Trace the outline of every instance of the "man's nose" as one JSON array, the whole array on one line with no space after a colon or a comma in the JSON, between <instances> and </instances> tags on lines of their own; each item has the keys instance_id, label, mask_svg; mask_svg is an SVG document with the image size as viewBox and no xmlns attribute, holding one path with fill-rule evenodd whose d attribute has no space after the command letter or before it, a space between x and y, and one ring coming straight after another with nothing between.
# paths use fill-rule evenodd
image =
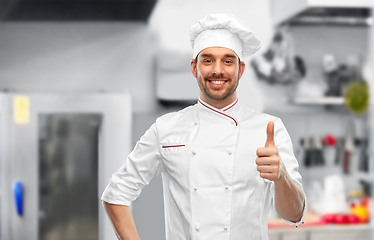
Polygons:
<instances>
[{"instance_id":1,"label":"man's nose","mask_svg":"<svg viewBox=\"0 0 374 240\"><path fill-rule=\"evenodd\" d=\"M214 65L212 71L213 69L213 74L216 75L220 75L224 73L224 71L223 67L220 62L216 62Z\"/></svg>"}]
</instances>

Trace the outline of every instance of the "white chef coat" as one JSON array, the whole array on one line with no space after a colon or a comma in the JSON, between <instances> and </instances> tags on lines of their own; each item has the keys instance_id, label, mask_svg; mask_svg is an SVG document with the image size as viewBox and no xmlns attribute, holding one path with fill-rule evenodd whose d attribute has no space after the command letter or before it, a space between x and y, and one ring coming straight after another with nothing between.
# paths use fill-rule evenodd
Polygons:
<instances>
[{"instance_id":1,"label":"white chef coat","mask_svg":"<svg viewBox=\"0 0 374 240\"><path fill-rule=\"evenodd\" d=\"M274 121L274 136L275 144L279 150L279 155L286 167L288 173L295 182L301 185L301 176L298 171L298 163L293 153L293 148L288 132L280 119L270 115L257 112L241 104L237 99L228 106L222 109L218 109L206 103L199 99L198 103L180 111L161 116L140 139L122 167L112 177L102 196L102 200L112 204L128 205L138 197L143 187L147 185L153 177L161 173L163 181L165 214L166 240L221 240L268 239L267 222L269 209L274 193L274 183L260 177L255 161L257 148L264 146L267 137L266 128L269 121ZM298 223L286 222L298 226L303 220L306 210L305 206L302 219Z\"/></svg>"}]
</instances>

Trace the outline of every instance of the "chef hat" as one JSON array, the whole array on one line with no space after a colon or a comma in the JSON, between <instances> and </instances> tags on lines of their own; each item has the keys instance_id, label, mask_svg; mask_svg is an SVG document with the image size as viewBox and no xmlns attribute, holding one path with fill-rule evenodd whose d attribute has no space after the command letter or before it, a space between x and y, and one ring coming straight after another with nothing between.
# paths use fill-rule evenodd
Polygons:
<instances>
[{"instance_id":1,"label":"chef hat","mask_svg":"<svg viewBox=\"0 0 374 240\"><path fill-rule=\"evenodd\" d=\"M259 50L261 46L259 39L254 34L251 28L244 22L233 15L228 13L219 13L215 14L210 14L191 27L190 33L191 39L191 43L193 50L193 59L204 49L210 47L224 47L232 50L237 54L239 58L250 56Z\"/></svg>"}]
</instances>

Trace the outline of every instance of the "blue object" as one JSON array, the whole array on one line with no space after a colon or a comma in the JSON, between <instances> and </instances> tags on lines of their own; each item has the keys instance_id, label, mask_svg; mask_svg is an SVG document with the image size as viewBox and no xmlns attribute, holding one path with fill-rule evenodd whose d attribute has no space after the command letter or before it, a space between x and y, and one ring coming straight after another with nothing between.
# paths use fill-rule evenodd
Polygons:
<instances>
[{"instance_id":1,"label":"blue object","mask_svg":"<svg viewBox=\"0 0 374 240\"><path fill-rule=\"evenodd\" d=\"M13 189L14 197L17 213L19 216L23 216L23 200L24 196L23 189L23 185L21 182L17 181L13 184Z\"/></svg>"}]
</instances>

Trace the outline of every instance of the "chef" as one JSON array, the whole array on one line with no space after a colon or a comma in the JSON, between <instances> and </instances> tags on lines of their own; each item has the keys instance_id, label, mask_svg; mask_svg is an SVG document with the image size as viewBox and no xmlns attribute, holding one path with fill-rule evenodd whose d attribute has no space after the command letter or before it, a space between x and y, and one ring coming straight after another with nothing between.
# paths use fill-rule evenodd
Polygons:
<instances>
[{"instance_id":1,"label":"chef","mask_svg":"<svg viewBox=\"0 0 374 240\"><path fill-rule=\"evenodd\" d=\"M236 95L236 88L245 69L245 64L241 59L255 53L260 47L260 43L251 30L244 22L230 14L210 14L191 27L191 42L193 49L193 58L191 62L191 70L200 88L200 97L196 104L179 111L160 116L140 139L122 167L113 175L102 196L103 204L119 239L139 239L131 213L128 206L140 195L141 191L156 175L161 174L163 182L166 235L166 240L221 240L268 239L267 225L268 213L272 201L277 212L289 224L296 226L302 223L307 208L297 161L294 155L291 140L285 127L279 118L253 110L241 104Z\"/></svg>"}]
</instances>

